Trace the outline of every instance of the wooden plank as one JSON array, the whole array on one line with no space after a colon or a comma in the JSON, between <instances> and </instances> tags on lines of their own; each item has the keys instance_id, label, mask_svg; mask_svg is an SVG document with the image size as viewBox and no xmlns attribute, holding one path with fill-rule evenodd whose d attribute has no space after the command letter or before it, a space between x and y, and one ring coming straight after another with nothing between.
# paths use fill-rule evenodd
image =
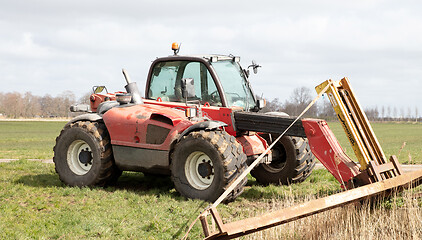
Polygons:
<instances>
[{"instance_id":1,"label":"wooden plank","mask_svg":"<svg viewBox=\"0 0 422 240\"><path fill-rule=\"evenodd\" d=\"M403 170L396 156L394 155L393 154L390 158L390 160L393 164L398 173L398 175L399 175L403 174Z\"/></svg>"},{"instance_id":2,"label":"wooden plank","mask_svg":"<svg viewBox=\"0 0 422 240\"><path fill-rule=\"evenodd\" d=\"M374 177L376 182L378 182L382 180L382 178L379 171L377 169L377 163L374 161L370 161L370 166L372 170L373 171L371 171Z\"/></svg>"},{"instance_id":3,"label":"wooden plank","mask_svg":"<svg viewBox=\"0 0 422 240\"><path fill-rule=\"evenodd\" d=\"M213 208L210 208L210 212L216 223L218 230L219 228L220 233L222 233L226 232L225 227L219 214L215 207L211 207Z\"/></svg>"},{"instance_id":4,"label":"wooden plank","mask_svg":"<svg viewBox=\"0 0 422 240\"><path fill-rule=\"evenodd\" d=\"M390 162L380 165L376 166L376 170L380 173L383 173L394 170L395 168L392 162Z\"/></svg>"},{"instance_id":5,"label":"wooden plank","mask_svg":"<svg viewBox=\"0 0 422 240\"><path fill-rule=\"evenodd\" d=\"M206 240L217 239L230 239L242 236L269 228L305 217L354 202L379 195L385 192L390 192L399 191L412 185L418 185L422 183L422 170L419 170L402 175L379 182L374 183L319 199L307 202L260 216L246 219L235 222L224 224L224 232L216 235L212 235L206 238Z\"/></svg>"},{"instance_id":6,"label":"wooden plank","mask_svg":"<svg viewBox=\"0 0 422 240\"><path fill-rule=\"evenodd\" d=\"M200 216L200 220L204 233L205 237L207 237L211 234L210 233L208 225L207 217L205 216Z\"/></svg>"}]
</instances>

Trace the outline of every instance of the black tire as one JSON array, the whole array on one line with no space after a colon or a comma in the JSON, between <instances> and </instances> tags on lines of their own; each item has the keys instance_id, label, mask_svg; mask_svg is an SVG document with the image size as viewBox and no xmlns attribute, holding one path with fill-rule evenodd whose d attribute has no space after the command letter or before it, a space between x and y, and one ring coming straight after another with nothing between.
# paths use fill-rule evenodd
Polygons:
<instances>
[{"instance_id":1,"label":"black tire","mask_svg":"<svg viewBox=\"0 0 422 240\"><path fill-rule=\"evenodd\" d=\"M98 122L80 121L75 123L67 124L56 139L56 144L53 150L55 155L53 159L56 171L59 175L61 181L70 186L102 186L111 184L117 181L122 172L115 166L109 135L104 124Z\"/></svg>"},{"instance_id":2,"label":"black tire","mask_svg":"<svg viewBox=\"0 0 422 240\"><path fill-rule=\"evenodd\" d=\"M251 175L256 178L257 181L262 184L282 184L287 185L304 181L311 173L315 165L315 158L310 150L307 139L306 138L283 136L274 146L272 150L273 154L272 162L269 164L261 163L251 171ZM279 136L275 135L266 135L262 136L267 140L269 144Z\"/></svg>"},{"instance_id":3,"label":"black tire","mask_svg":"<svg viewBox=\"0 0 422 240\"><path fill-rule=\"evenodd\" d=\"M177 191L182 195L188 198L200 199L212 202L216 200L228 187L246 168L246 156L243 152L242 147L234 137L222 131L201 131L197 132L193 132L184 137L180 142L176 144L175 149L172 155L171 170L171 177ZM232 201L243 192L243 188L247 181L246 176L241 183L227 196L224 202Z\"/></svg>"}]
</instances>

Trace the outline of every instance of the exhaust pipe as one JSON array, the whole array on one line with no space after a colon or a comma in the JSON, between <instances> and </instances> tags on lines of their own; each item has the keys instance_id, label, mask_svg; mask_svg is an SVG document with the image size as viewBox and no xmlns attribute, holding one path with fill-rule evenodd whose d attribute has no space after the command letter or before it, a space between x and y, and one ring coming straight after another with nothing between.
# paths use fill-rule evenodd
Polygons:
<instances>
[{"instance_id":1,"label":"exhaust pipe","mask_svg":"<svg viewBox=\"0 0 422 240\"><path fill-rule=\"evenodd\" d=\"M143 102L138 88L136 82L132 82L128 74L125 69L122 69L122 72L124 76L127 83L127 84L125 87L126 91L132 95L132 99L131 102L135 104L143 104Z\"/></svg>"}]
</instances>

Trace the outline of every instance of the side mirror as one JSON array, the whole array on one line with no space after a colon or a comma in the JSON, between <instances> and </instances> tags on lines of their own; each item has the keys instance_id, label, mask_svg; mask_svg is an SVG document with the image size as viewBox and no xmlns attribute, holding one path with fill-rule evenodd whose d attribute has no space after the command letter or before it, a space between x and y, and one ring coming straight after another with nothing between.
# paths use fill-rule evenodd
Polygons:
<instances>
[{"instance_id":1,"label":"side mirror","mask_svg":"<svg viewBox=\"0 0 422 240\"><path fill-rule=\"evenodd\" d=\"M197 96L195 94L194 79L192 78L184 78L186 79L182 79L181 83L182 93L182 97L185 98L189 98Z\"/></svg>"},{"instance_id":2,"label":"side mirror","mask_svg":"<svg viewBox=\"0 0 422 240\"><path fill-rule=\"evenodd\" d=\"M254 74L257 74L258 70L257 70L259 67L263 67L259 65L254 61L256 60L252 60L252 64L248 66L248 70L251 66L253 69Z\"/></svg>"},{"instance_id":3,"label":"side mirror","mask_svg":"<svg viewBox=\"0 0 422 240\"><path fill-rule=\"evenodd\" d=\"M266 100L264 99L258 99L256 103L256 104L258 108L259 109L263 109L266 105Z\"/></svg>"},{"instance_id":4,"label":"side mirror","mask_svg":"<svg viewBox=\"0 0 422 240\"><path fill-rule=\"evenodd\" d=\"M96 94L100 93L104 91L105 88L106 92L107 94L108 92L108 91L106 87L104 86L94 86L93 89L94 94Z\"/></svg>"}]
</instances>

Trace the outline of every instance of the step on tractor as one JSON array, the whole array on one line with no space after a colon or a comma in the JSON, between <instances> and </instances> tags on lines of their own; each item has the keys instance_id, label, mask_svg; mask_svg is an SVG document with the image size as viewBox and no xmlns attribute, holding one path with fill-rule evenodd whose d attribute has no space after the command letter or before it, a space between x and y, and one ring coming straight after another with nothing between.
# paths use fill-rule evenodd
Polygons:
<instances>
[{"instance_id":1,"label":"step on tractor","mask_svg":"<svg viewBox=\"0 0 422 240\"><path fill-rule=\"evenodd\" d=\"M103 186L115 183L123 171L134 171L157 175L170 175L176 190L185 197L205 200L213 203L199 215L206 239L230 239L272 227L352 202L401 190L422 183L422 171L404 174L395 156L386 158L365 114L359 104L347 78L337 81L328 80L315 87L318 95L298 117L292 117L280 112L264 113L259 112L265 105L265 101L256 97L248 79L251 68L255 74L260 66L254 62L245 69L239 65L240 57L230 55L180 56L178 45L174 43L172 47L174 55L158 58L152 63L147 77L144 98L140 93L137 86L123 69L127 84L124 92L108 93L106 86L94 86L90 101L90 106L80 105L71 106L71 111L84 113L74 118L67 123L56 140L53 159L57 173L64 183L71 186ZM315 157L324 165L346 191L268 214L231 223L223 223L216 209L219 203L232 201L242 193L249 173L261 184L288 184L301 182L310 175L315 165ZM347 156L324 120L301 118L323 93L327 95L345 132L359 163L355 163ZM210 220L214 228L209 227Z\"/></svg>"}]
</instances>

